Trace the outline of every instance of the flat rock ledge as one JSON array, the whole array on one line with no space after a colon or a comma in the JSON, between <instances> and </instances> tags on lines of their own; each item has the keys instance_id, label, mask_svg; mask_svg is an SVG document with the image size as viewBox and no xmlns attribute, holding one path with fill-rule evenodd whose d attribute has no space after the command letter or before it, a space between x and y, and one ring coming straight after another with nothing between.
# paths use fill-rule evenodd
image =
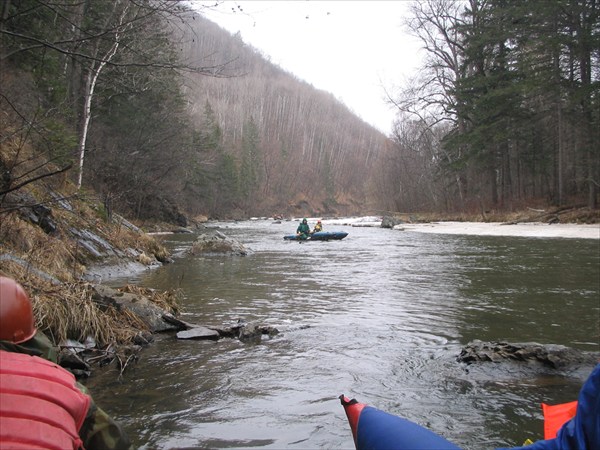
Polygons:
<instances>
[{"instance_id":1,"label":"flat rock ledge","mask_svg":"<svg viewBox=\"0 0 600 450\"><path fill-rule=\"evenodd\" d=\"M214 340L225 338L235 338L245 342L258 341L265 335L271 337L276 335L280 332L274 327L240 321L233 326L215 327L199 325L183 321L153 303L147 298L141 295L121 292L115 289L102 285L93 285L94 291L92 298L97 304L128 310L142 320L148 329L148 333L177 332L177 339ZM146 338L149 343L152 339Z\"/></svg>"},{"instance_id":2,"label":"flat rock ledge","mask_svg":"<svg viewBox=\"0 0 600 450\"><path fill-rule=\"evenodd\" d=\"M279 334L279 330L271 326L253 323L246 323L240 320L236 325L225 327L217 327L197 325L182 321L171 315L168 315L163 318L170 322L178 324L185 329L176 333L177 339L188 340L218 340L222 338L231 338L238 339L243 342L260 342L263 336L272 337Z\"/></svg>"},{"instance_id":3,"label":"flat rock ledge","mask_svg":"<svg viewBox=\"0 0 600 450\"><path fill-rule=\"evenodd\" d=\"M185 339L196 340L217 340L221 337L219 332L217 330L209 328L202 326L196 326L189 329L183 331L179 331L176 335L178 339L187 340Z\"/></svg>"},{"instance_id":4,"label":"flat rock ledge","mask_svg":"<svg viewBox=\"0 0 600 450\"><path fill-rule=\"evenodd\" d=\"M541 344L533 342L525 343L493 342L483 342L476 339L465 346L457 358L458 362L470 364L481 362L493 362L498 363L503 361L536 362L553 369L565 369L584 364L594 365L600 357L599 353L586 352L560 345L552 344Z\"/></svg>"},{"instance_id":5,"label":"flat rock ledge","mask_svg":"<svg viewBox=\"0 0 600 450\"><path fill-rule=\"evenodd\" d=\"M125 293L104 285L91 285L92 293L91 300L97 304L100 309L111 308L136 316L143 324L143 328L139 329L131 345L121 345L117 347L110 345L106 348L98 348L93 338L88 337L85 343L71 340L60 343L59 364L71 372L78 378L90 377L92 364L102 366L108 365L115 360L119 361L121 373L125 370L131 360L136 361L138 352L145 346L149 345L154 339L154 334L165 332L176 332L177 339L200 340L211 340L216 341L222 338L229 338L238 339L245 343L261 343L263 336L272 337L280 333L275 327L257 324L247 324L240 320L233 326L211 327L186 322L179 319L169 312L163 309L142 294Z\"/></svg>"},{"instance_id":6,"label":"flat rock ledge","mask_svg":"<svg viewBox=\"0 0 600 450\"><path fill-rule=\"evenodd\" d=\"M177 326L163 320L163 317L167 312L142 295L130 293L124 293L104 285L93 285L93 291L92 300L100 305L112 306L119 310L128 310L144 322L150 333L155 333L167 331L174 331L178 330Z\"/></svg>"}]
</instances>

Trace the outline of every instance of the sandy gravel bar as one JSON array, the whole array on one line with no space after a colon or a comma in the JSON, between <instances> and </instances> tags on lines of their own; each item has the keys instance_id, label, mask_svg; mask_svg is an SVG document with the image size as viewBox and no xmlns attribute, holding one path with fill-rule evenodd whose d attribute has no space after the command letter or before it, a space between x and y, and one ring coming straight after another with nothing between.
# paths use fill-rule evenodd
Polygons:
<instances>
[{"instance_id":1,"label":"sandy gravel bar","mask_svg":"<svg viewBox=\"0 0 600 450\"><path fill-rule=\"evenodd\" d=\"M461 222L434 222L436 223L416 224L406 224L398 225L395 229L407 231L426 233L470 235L509 236L552 238L567 238L590 239L600 240L600 224L581 225L577 224L556 224L534 223L511 224L495 223Z\"/></svg>"}]
</instances>

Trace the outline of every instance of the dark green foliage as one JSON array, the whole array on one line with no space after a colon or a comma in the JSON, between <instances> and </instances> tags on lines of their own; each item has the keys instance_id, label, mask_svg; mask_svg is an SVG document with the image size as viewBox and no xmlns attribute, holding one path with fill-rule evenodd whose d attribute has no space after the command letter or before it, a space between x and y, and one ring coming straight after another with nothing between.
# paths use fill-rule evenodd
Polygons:
<instances>
[{"instance_id":1,"label":"dark green foliage","mask_svg":"<svg viewBox=\"0 0 600 450\"><path fill-rule=\"evenodd\" d=\"M197 151L193 141L192 128L186 116L183 99L180 94L178 80L171 71L142 68L129 68L126 74L114 73L120 71L109 71L106 77L117 76L121 81L117 89L105 89L98 94L97 119L90 135L90 142L94 149L89 158L90 176L93 183L99 190L113 192L117 199L116 203L121 209L125 208L142 218L148 217L144 214L145 199L166 198L174 202L176 192L181 189L187 179L194 177L196 173L185 170L195 166L194 155Z\"/></svg>"},{"instance_id":2,"label":"dark green foliage","mask_svg":"<svg viewBox=\"0 0 600 450\"><path fill-rule=\"evenodd\" d=\"M248 201L257 194L261 178L261 169L262 161L259 130L254 118L250 117L243 128L242 141L242 158L240 172L240 192L243 198Z\"/></svg>"},{"instance_id":3,"label":"dark green foliage","mask_svg":"<svg viewBox=\"0 0 600 450\"><path fill-rule=\"evenodd\" d=\"M234 208L238 199L239 191L237 169L233 158L223 150L223 133L218 123L210 103L206 102L204 113L204 121L200 130L194 133L193 142L193 153L190 172L185 189L192 197L193 203L200 205L203 212L216 217L221 217Z\"/></svg>"},{"instance_id":4,"label":"dark green foliage","mask_svg":"<svg viewBox=\"0 0 600 450\"><path fill-rule=\"evenodd\" d=\"M506 206L507 202L522 198L544 196L559 203L567 196L580 195L590 188L589 204L594 208L598 182L598 123L597 110L600 89L598 3L593 1L563 0L548 2L525 2L513 0L490 0L485 2L472 0L457 24L461 37L463 77L457 79L453 89L448 92L455 101L458 126L444 138L446 149L452 156L448 169L470 176L476 168L479 180L483 173L487 202L491 206Z\"/></svg>"},{"instance_id":5,"label":"dark green foliage","mask_svg":"<svg viewBox=\"0 0 600 450\"><path fill-rule=\"evenodd\" d=\"M222 153L220 156L216 168L214 186L215 197L211 212L218 216L224 215L228 212L236 208L240 194L238 172L234 159L231 155Z\"/></svg>"}]
</instances>

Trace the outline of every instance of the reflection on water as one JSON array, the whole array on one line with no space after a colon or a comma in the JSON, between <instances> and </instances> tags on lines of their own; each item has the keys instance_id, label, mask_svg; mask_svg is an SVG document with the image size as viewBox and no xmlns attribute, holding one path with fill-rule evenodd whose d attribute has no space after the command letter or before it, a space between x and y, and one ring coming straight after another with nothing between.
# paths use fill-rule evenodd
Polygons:
<instances>
[{"instance_id":1,"label":"reflection on water","mask_svg":"<svg viewBox=\"0 0 600 450\"><path fill-rule=\"evenodd\" d=\"M454 361L462 346L475 339L562 344L588 351L599 351L600 269L598 241L433 235L368 228L334 227L350 233L343 241L297 243L281 239L297 227L292 221L279 224L258 221L223 225L221 231L242 241L254 252L246 257L190 257L132 279L115 280L115 285L133 281L157 289L180 288L184 294L184 320L201 324L225 325L240 319L271 324L283 333L259 344L244 344L230 339L216 342L178 341L170 335L161 336L141 354L141 360L118 382L114 373L96 374L88 383L98 403L123 422L137 445L143 448L353 448L352 437L337 396L341 393L425 425L465 448L478 449L521 444L526 438L539 439L542 434L540 402L556 403L573 399L591 367L557 375L499 365L465 368ZM166 236L168 246L184 248L194 236Z\"/></svg>"}]
</instances>

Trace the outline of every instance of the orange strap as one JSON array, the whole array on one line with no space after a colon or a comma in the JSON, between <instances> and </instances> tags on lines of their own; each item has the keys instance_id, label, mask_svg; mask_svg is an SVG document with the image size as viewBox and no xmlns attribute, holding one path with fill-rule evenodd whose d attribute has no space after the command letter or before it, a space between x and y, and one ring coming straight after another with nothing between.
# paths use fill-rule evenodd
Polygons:
<instances>
[{"instance_id":1,"label":"orange strap","mask_svg":"<svg viewBox=\"0 0 600 450\"><path fill-rule=\"evenodd\" d=\"M544 416L544 439L551 439L555 438L559 429L568 421L575 416L577 407L577 401L554 405L549 405L542 403L542 408Z\"/></svg>"}]
</instances>

